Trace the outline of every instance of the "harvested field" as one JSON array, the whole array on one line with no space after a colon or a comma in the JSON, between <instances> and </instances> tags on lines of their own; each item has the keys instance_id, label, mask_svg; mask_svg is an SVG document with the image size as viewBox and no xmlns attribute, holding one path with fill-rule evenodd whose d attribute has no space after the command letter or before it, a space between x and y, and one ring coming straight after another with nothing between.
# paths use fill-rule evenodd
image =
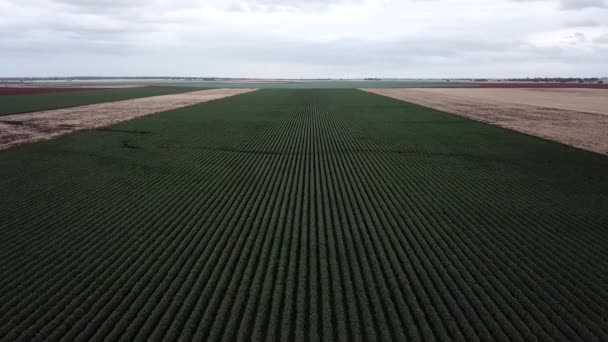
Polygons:
<instances>
[{"instance_id":1,"label":"harvested field","mask_svg":"<svg viewBox=\"0 0 608 342\"><path fill-rule=\"evenodd\" d=\"M464 88L454 89L447 88L443 89L414 89L416 90L435 94L444 95L485 103L489 103L504 102L514 104L535 106L599 114L608 115L608 91L596 89L546 89L542 88L522 89L478 89Z\"/></svg>"},{"instance_id":2,"label":"harvested field","mask_svg":"<svg viewBox=\"0 0 608 342\"><path fill-rule=\"evenodd\" d=\"M529 88L548 89L557 89L561 88L572 89L608 89L608 84L604 83L565 83L533 82L476 82L478 83L471 83L480 88L524 88L531 89Z\"/></svg>"},{"instance_id":3,"label":"harvested field","mask_svg":"<svg viewBox=\"0 0 608 342\"><path fill-rule=\"evenodd\" d=\"M150 97L68 108L22 114L7 115L0 118L0 150L27 143L48 139L76 131L101 127L143 116L231 96L253 91L255 89L213 89L179 94Z\"/></svg>"},{"instance_id":4,"label":"harvested field","mask_svg":"<svg viewBox=\"0 0 608 342\"><path fill-rule=\"evenodd\" d=\"M608 91L587 89L468 89L363 89L366 91L413 103L488 123L520 132L537 136L595 152L608 155L608 95Z\"/></svg>"},{"instance_id":5,"label":"harvested field","mask_svg":"<svg viewBox=\"0 0 608 342\"><path fill-rule=\"evenodd\" d=\"M132 120L104 128L0 152L0 341L596 341L608 341L608 158L592 153L400 101L355 90L264 90Z\"/></svg>"}]
</instances>

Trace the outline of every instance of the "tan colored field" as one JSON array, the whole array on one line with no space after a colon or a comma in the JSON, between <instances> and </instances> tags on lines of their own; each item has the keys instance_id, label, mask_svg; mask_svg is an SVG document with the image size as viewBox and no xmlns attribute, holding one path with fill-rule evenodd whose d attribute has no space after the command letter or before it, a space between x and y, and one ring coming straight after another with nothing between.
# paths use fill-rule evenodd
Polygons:
<instances>
[{"instance_id":1,"label":"tan colored field","mask_svg":"<svg viewBox=\"0 0 608 342\"><path fill-rule=\"evenodd\" d=\"M413 103L521 132L541 137L598 153L608 155L608 91L593 89L470 89L448 88L410 89L362 89L369 92Z\"/></svg>"},{"instance_id":2,"label":"tan colored field","mask_svg":"<svg viewBox=\"0 0 608 342\"><path fill-rule=\"evenodd\" d=\"M60 109L21 114L8 115L0 117L0 150L27 143L49 139L76 131L97 128L148 115L180 108L253 91L257 89L213 89L186 93L149 97Z\"/></svg>"}]
</instances>

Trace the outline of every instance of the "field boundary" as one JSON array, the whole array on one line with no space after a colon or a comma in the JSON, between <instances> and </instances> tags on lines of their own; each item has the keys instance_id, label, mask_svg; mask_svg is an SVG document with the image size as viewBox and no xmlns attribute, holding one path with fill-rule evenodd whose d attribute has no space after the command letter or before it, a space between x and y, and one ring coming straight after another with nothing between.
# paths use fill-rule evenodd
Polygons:
<instances>
[{"instance_id":1,"label":"field boundary","mask_svg":"<svg viewBox=\"0 0 608 342\"><path fill-rule=\"evenodd\" d=\"M603 155L608 155L608 137L605 133L608 129L608 115L590 112L527 104L519 104L512 101L504 101L489 99L480 100L468 97L460 97L456 95L436 93L425 89L385 89L363 88L358 90L429 108L443 112L540 138Z\"/></svg>"},{"instance_id":2,"label":"field boundary","mask_svg":"<svg viewBox=\"0 0 608 342\"><path fill-rule=\"evenodd\" d=\"M223 98L256 91L258 89L212 89L175 94L155 96L64 108L34 112L6 115L0 117L0 150L34 142L51 139L78 131L98 128L153 114L186 107Z\"/></svg>"}]
</instances>

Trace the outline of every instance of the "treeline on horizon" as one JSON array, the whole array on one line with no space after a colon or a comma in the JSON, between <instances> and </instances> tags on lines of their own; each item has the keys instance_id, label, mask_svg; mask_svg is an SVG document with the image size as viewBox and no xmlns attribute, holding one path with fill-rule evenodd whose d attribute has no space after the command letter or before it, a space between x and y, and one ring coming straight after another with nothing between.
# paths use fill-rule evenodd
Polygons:
<instances>
[{"instance_id":1,"label":"treeline on horizon","mask_svg":"<svg viewBox=\"0 0 608 342\"><path fill-rule=\"evenodd\" d=\"M514 78L504 79L507 81L513 81L520 82L518 81L535 82L561 82L565 83L578 82L602 82L604 79L596 77L588 78L580 78L570 77L566 78L558 77L551 78L541 77L535 78Z\"/></svg>"}]
</instances>

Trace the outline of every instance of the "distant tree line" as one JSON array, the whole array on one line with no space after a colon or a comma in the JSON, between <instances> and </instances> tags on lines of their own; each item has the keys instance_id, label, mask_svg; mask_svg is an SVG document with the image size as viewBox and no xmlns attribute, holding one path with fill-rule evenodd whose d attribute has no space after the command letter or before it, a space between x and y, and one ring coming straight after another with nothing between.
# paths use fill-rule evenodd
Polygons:
<instances>
[{"instance_id":1,"label":"distant tree line","mask_svg":"<svg viewBox=\"0 0 608 342\"><path fill-rule=\"evenodd\" d=\"M588 78L583 78L567 77L569 78L559 77L550 78L544 77L538 77L536 78L512 78L506 79L506 81L519 82L549 82L572 83L603 83L602 79L596 77Z\"/></svg>"}]
</instances>

